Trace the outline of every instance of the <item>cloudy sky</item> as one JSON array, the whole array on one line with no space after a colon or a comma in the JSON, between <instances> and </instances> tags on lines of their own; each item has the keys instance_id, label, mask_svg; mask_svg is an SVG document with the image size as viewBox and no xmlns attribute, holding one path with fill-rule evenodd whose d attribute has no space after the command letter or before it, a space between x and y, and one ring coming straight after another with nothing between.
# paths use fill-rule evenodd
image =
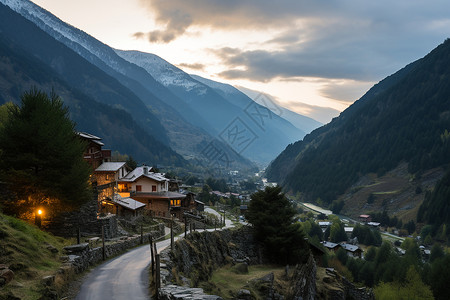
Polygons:
<instances>
[{"instance_id":1,"label":"cloudy sky","mask_svg":"<svg viewBox=\"0 0 450 300\"><path fill-rule=\"evenodd\" d=\"M450 36L450 0L384 0L372 1L350 0L278 0L91 0L31 0L65 21L83 30L112 47L129 50L139 50L156 54L186 71L215 80L264 92L273 96L286 107L323 122L327 122L360 97L374 84L407 64L424 56Z\"/></svg>"}]
</instances>

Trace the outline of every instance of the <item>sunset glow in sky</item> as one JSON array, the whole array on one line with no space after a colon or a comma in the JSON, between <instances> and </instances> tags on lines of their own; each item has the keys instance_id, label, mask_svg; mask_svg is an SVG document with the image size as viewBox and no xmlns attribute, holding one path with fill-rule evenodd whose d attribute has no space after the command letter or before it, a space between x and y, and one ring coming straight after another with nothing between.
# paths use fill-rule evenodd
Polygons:
<instances>
[{"instance_id":1,"label":"sunset glow in sky","mask_svg":"<svg viewBox=\"0 0 450 300\"><path fill-rule=\"evenodd\" d=\"M321 122L328 122L361 96L374 84L403 67L407 64L424 56L450 36L450 0L435 1L401 0L359 1L355 0L315 1L287 0L276 1L262 0L98 0L31 0L64 21L84 31L112 47L127 50L138 50L156 54L187 72L222 82L264 92L273 96L283 105L299 113L310 116Z\"/></svg>"}]
</instances>

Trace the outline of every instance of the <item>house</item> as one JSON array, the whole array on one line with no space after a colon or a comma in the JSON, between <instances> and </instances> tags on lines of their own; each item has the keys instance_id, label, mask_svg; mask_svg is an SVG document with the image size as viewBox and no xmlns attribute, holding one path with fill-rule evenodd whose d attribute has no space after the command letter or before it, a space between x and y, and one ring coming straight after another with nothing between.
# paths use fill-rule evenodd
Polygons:
<instances>
[{"instance_id":1,"label":"house","mask_svg":"<svg viewBox=\"0 0 450 300\"><path fill-rule=\"evenodd\" d=\"M344 229L345 233L346 233L348 238L351 238L354 228L355 227L351 227L345 226Z\"/></svg>"},{"instance_id":2,"label":"house","mask_svg":"<svg viewBox=\"0 0 450 300\"><path fill-rule=\"evenodd\" d=\"M102 163L111 161L111 150L107 149L101 149L105 145L101 141L102 139L98 137L88 133L82 132L77 132L78 136L87 143L87 147L83 155L84 160L88 162L91 166L93 170L99 167Z\"/></svg>"},{"instance_id":3,"label":"house","mask_svg":"<svg viewBox=\"0 0 450 300\"><path fill-rule=\"evenodd\" d=\"M370 227L377 229L379 229L380 223L378 222L367 222L367 225Z\"/></svg>"},{"instance_id":4,"label":"house","mask_svg":"<svg viewBox=\"0 0 450 300\"><path fill-rule=\"evenodd\" d=\"M326 241L322 241L321 244L326 248L331 251L335 252L342 246L339 244L335 243Z\"/></svg>"},{"instance_id":5,"label":"house","mask_svg":"<svg viewBox=\"0 0 450 300\"><path fill-rule=\"evenodd\" d=\"M165 178L163 174L152 172L151 168L147 166L142 166L137 168L118 181L118 192L123 197L129 197L146 205L147 211L153 216L170 218L172 213L178 216L185 199L186 199L187 195L177 192L169 191L169 179Z\"/></svg>"},{"instance_id":6,"label":"house","mask_svg":"<svg viewBox=\"0 0 450 300\"><path fill-rule=\"evenodd\" d=\"M356 245L349 244L342 242L344 243L340 243L340 246L345 250L346 250L348 256L361 258L362 256L362 252L363 250Z\"/></svg>"},{"instance_id":7,"label":"house","mask_svg":"<svg viewBox=\"0 0 450 300\"><path fill-rule=\"evenodd\" d=\"M97 191L98 209L98 213L107 212L117 214L119 211L117 203L113 203L118 190L118 184L119 180L127 175L130 170L125 162L104 162L97 168L94 171L91 179Z\"/></svg>"},{"instance_id":8,"label":"house","mask_svg":"<svg viewBox=\"0 0 450 300\"><path fill-rule=\"evenodd\" d=\"M324 221L320 221L322 222L318 222L318 224L321 228L323 233L324 232L325 232L328 227L331 226L332 223L330 222Z\"/></svg>"},{"instance_id":9,"label":"house","mask_svg":"<svg viewBox=\"0 0 450 300\"><path fill-rule=\"evenodd\" d=\"M361 214L363 215L359 215L359 218L358 216L360 222L365 223L371 222L372 220L370 215L369 215Z\"/></svg>"}]
</instances>

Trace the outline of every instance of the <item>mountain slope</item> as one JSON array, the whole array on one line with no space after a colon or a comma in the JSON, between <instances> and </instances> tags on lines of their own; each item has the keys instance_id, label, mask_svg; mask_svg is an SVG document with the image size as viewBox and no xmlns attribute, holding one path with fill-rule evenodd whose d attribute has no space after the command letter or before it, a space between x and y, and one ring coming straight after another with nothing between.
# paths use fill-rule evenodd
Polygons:
<instances>
[{"instance_id":1,"label":"mountain slope","mask_svg":"<svg viewBox=\"0 0 450 300\"><path fill-rule=\"evenodd\" d=\"M113 49L80 30L65 23L50 13L29 1L0 0L34 23L47 33L68 47L118 81L121 86L125 86L135 94L147 108L140 110L145 113L149 111L158 117L164 128L160 132L168 137L168 143L175 149L184 156L201 160L205 160L202 153L212 142L228 154L234 168L253 168L252 164L241 156L235 153L227 144L215 139L202 128L210 128L209 124L203 121L200 115L153 78L148 72L134 64L128 62L117 55ZM189 121L196 120L199 127L193 126ZM131 114L134 119L137 115ZM181 110L179 114L175 109ZM140 124L142 120L136 119Z\"/></svg>"},{"instance_id":2,"label":"mountain slope","mask_svg":"<svg viewBox=\"0 0 450 300\"><path fill-rule=\"evenodd\" d=\"M195 79L188 74L155 55L136 51L129 51L115 50L119 55L130 62L142 67L158 81L181 99L193 109L197 111L209 125L206 129L211 134L219 137L233 147L235 151L259 162L268 163L289 143L303 137L305 133L294 126L276 114L271 112L265 107L255 102L235 89L233 94L224 94L221 89L216 89ZM241 126L239 130L245 128L256 138L243 150L237 147L224 136L230 127L235 125L237 121ZM217 87L221 83L215 83ZM194 125L197 120L193 119Z\"/></svg>"},{"instance_id":3,"label":"mountain slope","mask_svg":"<svg viewBox=\"0 0 450 300\"><path fill-rule=\"evenodd\" d=\"M69 106L71 117L77 124L77 130L86 131L102 137L108 146L123 153L129 154L141 161L150 161L150 163L181 166L186 165L186 161L179 155L149 134L133 121L132 117L122 109L113 108L107 105L99 103L67 83L57 71L50 67L30 52L29 46L26 42L24 48L22 44L22 38L12 40L16 36L8 34L9 26L15 29L15 33L21 33L26 28L26 34L18 34L27 37L32 35L43 38L51 47L56 47L60 50L63 45L57 45L45 38L37 27L25 20L7 7L0 4L0 65L0 104L10 101L18 102L21 94L32 87L36 87L47 92L54 90L64 101L65 105ZM55 53L49 48L49 53Z\"/></svg>"},{"instance_id":4,"label":"mountain slope","mask_svg":"<svg viewBox=\"0 0 450 300\"><path fill-rule=\"evenodd\" d=\"M67 82L81 91L89 95L97 101L122 109L132 114L140 123L143 128L145 128L161 141L167 143L168 139L162 126L158 118L150 112L138 97L115 80L82 58L71 50L55 40L42 31L38 29L35 25L16 14L9 11L2 5L2 16L0 25L4 35L11 39L45 63L49 65Z\"/></svg>"},{"instance_id":5,"label":"mountain slope","mask_svg":"<svg viewBox=\"0 0 450 300\"><path fill-rule=\"evenodd\" d=\"M269 179L280 182L291 192L300 192L305 199L316 201L319 197L324 203L330 203L343 193L362 176L369 173L377 173L381 175L395 168L402 162L408 162L408 172L418 174L435 167L446 166L450 161L448 144L443 143L441 136L450 125L450 41L447 40L426 56L382 81L330 123L314 131L303 140L288 146L269 167L267 173Z\"/></svg>"},{"instance_id":6,"label":"mountain slope","mask_svg":"<svg viewBox=\"0 0 450 300\"><path fill-rule=\"evenodd\" d=\"M250 99L263 106L267 107L275 114L281 117L306 134L319 127L323 124L311 118L296 113L282 106L271 96L257 91L242 87L236 88L230 85L217 82L194 75L190 75L195 79L209 86L215 90L225 98L229 99L230 102L234 100L238 106L247 104Z\"/></svg>"}]
</instances>

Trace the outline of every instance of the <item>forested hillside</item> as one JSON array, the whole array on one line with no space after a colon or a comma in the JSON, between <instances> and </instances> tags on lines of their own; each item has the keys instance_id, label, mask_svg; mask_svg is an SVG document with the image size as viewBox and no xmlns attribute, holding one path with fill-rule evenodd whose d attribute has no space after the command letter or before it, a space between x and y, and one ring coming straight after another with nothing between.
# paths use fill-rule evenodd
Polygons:
<instances>
[{"instance_id":1,"label":"forested hillside","mask_svg":"<svg viewBox=\"0 0 450 300\"><path fill-rule=\"evenodd\" d=\"M401 162L408 162L408 172L419 175L425 170L446 165L450 162L450 145L441 137L450 126L450 40L447 40L425 57L408 66L377 84L361 98L330 123L314 131L303 140L288 146L268 168L267 175L270 180L280 182L291 192L300 192L303 198L314 201L319 198L325 203L330 204L364 174L375 173L381 175L397 166Z\"/></svg>"},{"instance_id":2,"label":"forested hillside","mask_svg":"<svg viewBox=\"0 0 450 300\"><path fill-rule=\"evenodd\" d=\"M0 105L9 101L18 102L22 93L34 87L49 93L52 89L58 93L64 101L65 105L69 105L71 118L77 123L77 130L89 132L102 137L107 147L128 154L141 161L149 161L149 163L168 164L180 166L187 164L185 160L170 148L148 134L141 126L137 124L126 111L103 104L96 101L82 92L72 87L53 70L0 32Z\"/></svg>"}]
</instances>

